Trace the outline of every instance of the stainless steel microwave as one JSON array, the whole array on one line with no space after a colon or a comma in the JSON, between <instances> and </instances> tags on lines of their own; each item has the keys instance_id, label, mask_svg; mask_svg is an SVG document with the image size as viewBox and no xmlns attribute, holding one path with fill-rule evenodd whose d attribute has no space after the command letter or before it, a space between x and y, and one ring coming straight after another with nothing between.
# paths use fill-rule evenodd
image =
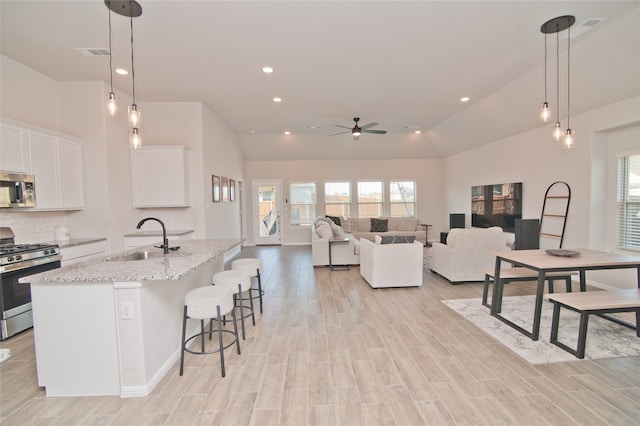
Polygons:
<instances>
[{"instance_id":1,"label":"stainless steel microwave","mask_svg":"<svg viewBox=\"0 0 640 426\"><path fill-rule=\"evenodd\" d=\"M27 208L36 206L35 185L35 177L32 175L12 173L0 172L0 208Z\"/></svg>"}]
</instances>

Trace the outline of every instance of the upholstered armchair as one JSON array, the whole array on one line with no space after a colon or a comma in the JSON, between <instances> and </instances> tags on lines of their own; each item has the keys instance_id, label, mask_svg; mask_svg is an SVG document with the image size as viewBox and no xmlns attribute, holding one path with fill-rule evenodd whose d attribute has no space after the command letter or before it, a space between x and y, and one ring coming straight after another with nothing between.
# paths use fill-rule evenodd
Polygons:
<instances>
[{"instance_id":1,"label":"upholstered armchair","mask_svg":"<svg viewBox=\"0 0 640 426\"><path fill-rule=\"evenodd\" d=\"M392 244L378 244L365 239L360 239L360 274L373 288L421 286L423 275L423 244L419 242Z\"/></svg>"},{"instance_id":2,"label":"upholstered armchair","mask_svg":"<svg viewBox=\"0 0 640 426\"><path fill-rule=\"evenodd\" d=\"M452 283L479 281L484 281L484 269L495 267L495 252L511 250L506 244L506 236L501 227L484 228L451 229L448 234L446 244L434 242L430 251L429 269L434 272L444 277Z\"/></svg>"}]
</instances>

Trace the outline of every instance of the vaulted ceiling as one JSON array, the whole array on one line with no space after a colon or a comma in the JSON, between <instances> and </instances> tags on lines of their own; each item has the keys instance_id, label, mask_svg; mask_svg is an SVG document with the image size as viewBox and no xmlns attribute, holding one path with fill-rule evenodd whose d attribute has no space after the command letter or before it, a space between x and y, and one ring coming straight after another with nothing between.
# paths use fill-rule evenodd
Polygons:
<instances>
[{"instance_id":1,"label":"vaulted ceiling","mask_svg":"<svg viewBox=\"0 0 640 426\"><path fill-rule=\"evenodd\" d=\"M587 31L571 40L571 110L574 114L640 94L640 1L202 1L139 0L144 13L133 20L135 57L136 96L140 105L155 101L202 101L237 134L246 160L350 159L355 158L440 158L540 126L536 114L544 96L544 37L539 28L548 19L567 14L576 16L575 34L591 19L604 19ZM109 57L84 57L75 48L108 48L108 10L103 1L1 1L1 53L58 81L109 80ZM129 19L112 13L114 67L131 68ZM345 129L334 125L352 126L354 116L361 118L360 125L375 121L386 135L365 134L354 142L350 134L327 136ZM560 37L561 75L561 115L566 114L566 34ZM552 107L555 100L555 35L549 38L549 88ZM131 95L131 76L113 76L117 90ZM276 69L271 75L261 72L265 64ZM460 102L462 96L470 96L470 102Z\"/></svg>"}]
</instances>

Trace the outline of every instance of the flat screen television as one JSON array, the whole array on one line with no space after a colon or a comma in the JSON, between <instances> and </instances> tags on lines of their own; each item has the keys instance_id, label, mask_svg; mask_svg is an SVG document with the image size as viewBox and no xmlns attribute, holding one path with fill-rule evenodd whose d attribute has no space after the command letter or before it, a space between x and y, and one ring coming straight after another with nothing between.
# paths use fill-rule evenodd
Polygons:
<instances>
[{"instance_id":1,"label":"flat screen television","mask_svg":"<svg viewBox=\"0 0 640 426\"><path fill-rule=\"evenodd\" d=\"M472 188L472 199L471 203L472 219L472 227L486 228L494 226L499 226L506 232L515 232L515 219L522 219L522 182L517 183L510 183L474 186Z\"/></svg>"}]
</instances>

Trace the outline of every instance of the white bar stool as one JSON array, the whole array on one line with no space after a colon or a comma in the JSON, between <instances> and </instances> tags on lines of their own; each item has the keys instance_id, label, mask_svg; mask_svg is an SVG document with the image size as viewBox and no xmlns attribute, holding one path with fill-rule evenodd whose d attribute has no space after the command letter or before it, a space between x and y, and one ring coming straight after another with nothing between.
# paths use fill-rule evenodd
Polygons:
<instances>
[{"instance_id":1,"label":"white bar stool","mask_svg":"<svg viewBox=\"0 0 640 426\"><path fill-rule=\"evenodd\" d=\"M241 320L242 334L243 341L246 339L245 328L245 318L251 316L254 327L255 325L255 320L253 303L253 299L249 298L243 298L242 293L247 292L251 289L251 274L245 270L225 270L214 274L212 280L214 286L217 286L229 288L233 292L234 306L239 307ZM245 299L250 301L250 306L246 306L244 303ZM245 315L245 309L250 311Z\"/></svg>"},{"instance_id":2,"label":"white bar stool","mask_svg":"<svg viewBox=\"0 0 640 426\"><path fill-rule=\"evenodd\" d=\"M197 355L210 354L220 352L222 378L225 377L224 350L235 343L237 347L237 353L240 354L240 348L235 311L234 295L230 287L224 286L217 287L211 286L207 286L197 288L188 292L185 296L185 300L183 320L181 357L180 364L180 376L183 376L184 360L184 355L185 351ZM204 322L205 318L210 320L209 337L210 341L212 337L212 323L215 318L218 324L217 334L219 339L217 348L212 349L208 351L205 350L205 332ZM186 339L186 333L187 319L200 319L200 333L194 335ZM233 322L233 330L222 330L222 315L232 312ZM190 341L198 337L201 336L201 347L200 351L192 350L186 347ZM223 333L231 333L235 338L225 346L223 342Z\"/></svg>"},{"instance_id":3,"label":"white bar stool","mask_svg":"<svg viewBox=\"0 0 640 426\"><path fill-rule=\"evenodd\" d=\"M239 270L243 269L249 271L252 277L256 277L257 281L258 289L252 288L250 292L251 293L250 297L253 299L259 298L260 304L260 313L263 313L263 298L264 292L262 289L261 283L262 261L256 258L242 258L231 261L231 270Z\"/></svg>"}]
</instances>

